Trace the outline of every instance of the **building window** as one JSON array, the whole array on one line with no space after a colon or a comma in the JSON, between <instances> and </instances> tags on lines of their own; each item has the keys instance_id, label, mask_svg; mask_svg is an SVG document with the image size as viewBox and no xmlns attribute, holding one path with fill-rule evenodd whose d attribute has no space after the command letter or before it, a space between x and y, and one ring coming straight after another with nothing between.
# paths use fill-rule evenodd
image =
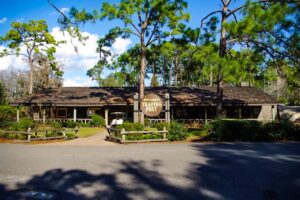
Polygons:
<instances>
[{"instance_id":1,"label":"building window","mask_svg":"<svg viewBox=\"0 0 300 200\"><path fill-rule=\"evenodd\" d=\"M243 107L242 110L242 118L247 119L258 119L260 113L262 108L261 106L249 106L247 107Z\"/></svg>"},{"instance_id":2,"label":"building window","mask_svg":"<svg viewBox=\"0 0 300 200\"><path fill-rule=\"evenodd\" d=\"M57 108L57 117L67 117L67 108Z\"/></svg>"}]
</instances>

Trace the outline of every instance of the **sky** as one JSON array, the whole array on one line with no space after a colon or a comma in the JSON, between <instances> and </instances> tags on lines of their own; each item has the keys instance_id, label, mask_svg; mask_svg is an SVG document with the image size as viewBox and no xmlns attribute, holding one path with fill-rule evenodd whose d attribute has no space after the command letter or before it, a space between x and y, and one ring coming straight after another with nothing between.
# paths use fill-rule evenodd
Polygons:
<instances>
[{"instance_id":1,"label":"sky","mask_svg":"<svg viewBox=\"0 0 300 200\"><path fill-rule=\"evenodd\" d=\"M93 67L98 62L98 55L96 51L97 46L96 41L107 33L113 27L123 25L118 21L100 21L94 24L89 23L80 27L81 32L89 38L84 45L73 39L66 33L61 32L57 21L59 14L50 5L47 0L0 0L0 35L3 36L10 28L10 24L15 21L24 22L31 20L36 20L43 19L47 21L49 30L56 40L64 40L67 42L59 46L55 55L58 61L60 61L63 65L64 77L64 86L97 86L96 81L91 80L86 74L87 70ZM222 2L219 0L188 0L188 7L186 11L190 13L191 18L187 24L190 27L195 28L200 26L201 19L211 12L220 9L219 3ZM95 9L100 9L103 0L51 0L62 12L67 13L71 7L75 7L79 9L86 9L87 11L91 11ZM28 67L21 57L9 56L8 57L0 58L0 71L11 68L23 70L28 70ZM137 40L133 37L126 39L118 38L112 47L111 51L119 54L125 51L136 43ZM243 0L233 1L233 6L245 1ZM107 3L119 2L116 0L106 0ZM0 51L7 47L5 45L0 45ZM74 52L74 45L78 46L78 52ZM107 74L104 72L103 77Z\"/></svg>"}]
</instances>

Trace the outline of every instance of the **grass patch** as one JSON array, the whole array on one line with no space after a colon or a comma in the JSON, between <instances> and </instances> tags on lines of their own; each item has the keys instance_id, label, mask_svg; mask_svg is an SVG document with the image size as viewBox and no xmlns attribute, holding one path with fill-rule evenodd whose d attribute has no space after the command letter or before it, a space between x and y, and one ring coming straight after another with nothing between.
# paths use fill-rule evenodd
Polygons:
<instances>
[{"instance_id":1,"label":"grass patch","mask_svg":"<svg viewBox=\"0 0 300 200\"><path fill-rule=\"evenodd\" d=\"M104 128L94 127L81 127L80 129L79 127L78 136L79 138L92 136L93 135L97 133L101 132L105 129Z\"/></svg>"}]
</instances>

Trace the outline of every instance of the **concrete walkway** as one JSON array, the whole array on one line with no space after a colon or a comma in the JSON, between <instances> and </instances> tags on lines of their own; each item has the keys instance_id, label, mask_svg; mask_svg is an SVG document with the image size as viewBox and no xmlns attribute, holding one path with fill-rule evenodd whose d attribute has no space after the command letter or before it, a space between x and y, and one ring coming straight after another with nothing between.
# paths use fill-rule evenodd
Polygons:
<instances>
[{"instance_id":1,"label":"concrete walkway","mask_svg":"<svg viewBox=\"0 0 300 200\"><path fill-rule=\"evenodd\" d=\"M105 140L105 138L108 134L106 130L103 130L103 131L89 137L73 139L73 140L64 141L54 142L43 144L39 144L42 145L49 145L53 146L57 145L62 146L108 146L117 145L116 143L110 142Z\"/></svg>"}]
</instances>

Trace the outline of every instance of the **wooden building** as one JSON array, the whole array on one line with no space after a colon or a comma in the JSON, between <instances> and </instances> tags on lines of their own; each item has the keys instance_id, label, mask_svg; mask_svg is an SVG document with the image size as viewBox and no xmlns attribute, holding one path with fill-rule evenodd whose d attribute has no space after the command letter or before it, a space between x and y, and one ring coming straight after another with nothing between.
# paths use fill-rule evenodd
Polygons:
<instances>
[{"instance_id":1,"label":"wooden building","mask_svg":"<svg viewBox=\"0 0 300 200\"><path fill-rule=\"evenodd\" d=\"M65 87L57 89L51 89L40 91L10 103L15 106L28 106L32 115L37 120L45 121L50 120L56 120L60 121L67 120L79 121L85 123L90 121L90 116L94 113L101 115L106 119L108 125L112 119L110 113L117 112L122 112L126 113L126 120L133 121L134 115L134 95L138 92L138 88L134 87ZM201 86L203 87L158 87L152 88L148 86L145 90L145 94L152 93L159 95L163 100L168 93L170 97L170 116L171 120L176 120L191 124L197 124L206 122L214 118L216 113L216 87ZM269 95L258 89L251 87L224 87L224 110L227 118L254 119L264 121L269 121L274 120L277 114L277 101ZM164 111L157 117L148 118L152 123L166 120Z\"/></svg>"}]
</instances>

